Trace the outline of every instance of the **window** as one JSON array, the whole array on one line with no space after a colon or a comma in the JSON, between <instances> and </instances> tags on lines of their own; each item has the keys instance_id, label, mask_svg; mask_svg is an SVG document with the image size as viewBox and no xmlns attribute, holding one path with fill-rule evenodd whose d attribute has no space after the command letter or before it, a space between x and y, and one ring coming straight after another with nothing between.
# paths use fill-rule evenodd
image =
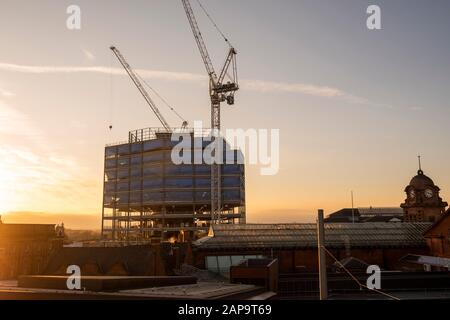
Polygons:
<instances>
[{"instance_id":1,"label":"window","mask_svg":"<svg viewBox=\"0 0 450 320\"><path fill-rule=\"evenodd\" d=\"M240 173L241 167L241 165L235 164L226 164L222 166L223 173L231 174L234 173Z\"/></svg>"},{"instance_id":2,"label":"window","mask_svg":"<svg viewBox=\"0 0 450 320\"><path fill-rule=\"evenodd\" d=\"M118 165L121 166L128 166L129 164L129 158L126 158L122 157L118 159Z\"/></svg>"},{"instance_id":3,"label":"window","mask_svg":"<svg viewBox=\"0 0 450 320\"><path fill-rule=\"evenodd\" d=\"M144 147L143 145L144 151L156 150L154 149L162 148L164 145L164 141L160 139L156 139L154 140L149 140L144 142Z\"/></svg>"},{"instance_id":4,"label":"window","mask_svg":"<svg viewBox=\"0 0 450 320\"><path fill-rule=\"evenodd\" d=\"M130 183L130 190L134 191L141 190L141 180L132 180Z\"/></svg>"},{"instance_id":5,"label":"window","mask_svg":"<svg viewBox=\"0 0 450 320\"><path fill-rule=\"evenodd\" d=\"M211 185L211 180L207 178L197 178L195 181L195 186L198 187L210 187Z\"/></svg>"},{"instance_id":6,"label":"window","mask_svg":"<svg viewBox=\"0 0 450 320\"><path fill-rule=\"evenodd\" d=\"M128 154L130 152L129 147L130 145L128 144L124 144L126 145L122 145L118 146L118 153L119 155Z\"/></svg>"},{"instance_id":7,"label":"window","mask_svg":"<svg viewBox=\"0 0 450 320\"><path fill-rule=\"evenodd\" d=\"M131 160L131 164L133 165L137 165L141 164L141 156L139 155L135 156L132 156Z\"/></svg>"},{"instance_id":8,"label":"window","mask_svg":"<svg viewBox=\"0 0 450 320\"><path fill-rule=\"evenodd\" d=\"M238 190L225 190L223 193L223 199L226 200L240 200L240 191Z\"/></svg>"},{"instance_id":9,"label":"window","mask_svg":"<svg viewBox=\"0 0 450 320\"><path fill-rule=\"evenodd\" d=\"M128 177L128 171L127 169L125 170L119 170L117 174L118 179L127 179Z\"/></svg>"},{"instance_id":10,"label":"window","mask_svg":"<svg viewBox=\"0 0 450 320\"><path fill-rule=\"evenodd\" d=\"M162 152L156 151L158 152L153 152L145 153L143 156L143 161L146 162L160 162L164 160L164 153Z\"/></svg>"},{"instance_id":11,"label":"window","mask_svg":"<svg viewBox=\"0 0 450 320\"><path fill-rule=\"evenodd\" d=\"M141 152L142 150L142 143L134 143L132 144L131 145L131 151L132 153Z\"/></svg>"},{"instance_id":12,"label":"window","mask_svg":"<svg viewBox=\"0 0 450 320\"><path fill-rule=\"evenodd\" d=\"M193 185L193 180L190 178L167 178L165 182L166 187L181 188L191 188Z\"/></svg>"},{"instance_id":13,"label":"window","mask_svg":"<svg viewBox=\"0 0 450 320\"><path fill-rule=\"evenodd\" d=\"M167 192L166 195L166 200L169 201L192 201L193 199L193 193L191 192Z\"/></svg>"},{"instance_id":14,"label":"window","mask_svg":"<svg viewBox=\"0 0 450 320\"><path fill-rule=\"evenodd\" d=\"M144 192L143 195L143 201L146 202L162 201L162 193L160 192Z\"/></svg>"},{"instance_id":15,"label":"window","mask_svg":"<svg viewBox=\"0 0 450 320\"><path fill-rule=\"evenodd\" d=\"M107 158L111 158L116 156L117 152L117 147L113 146L115 147L109 147L105 148L105 157Z\"/></svg>"},{"instance_id":16,"label":"window","mask_svg":"<svg viewBox=\"0 0 450 320\"><path fill-rule=\"evenodd\" d=\"M195 168L196 173L199 174L210 174L211 172L211 166L207 165L196 165Z\"/></svg>"},{"instance_id":17,"label":"window","mask_svg":"<svg viewBox=\"0 0 450 320\"><path fill-rule=\"evenodd\" d=\"M231 256L231 261L232 265L238 265L243 259L244 261L244 256Z\"/></svg>"},{"instance_id":18,"label":"window","mask_svg":"<svg viewBox=\"0 0 450 320\"><path fill-rule=\"evenodd\" d=\"M116 179L116 171L114 170L109 170L111 171L106 171L105 174L105 181L110 181Z\"/></svg>"},{"instance_id":19,"label":"window","mask_svg":"<svg viewBox=\"0 0 450 320\"><path fill-rule=\"evenodd\" d=\"M222 276L229 277L229 270L231 266L239 264L242 260L247 259L260 259L265 257L262 255L235 255L229 256L209 256L205 257L205 262L207 270L212 272L221 274Z\"/></svg>"},{"instance_id":20,"label":"window","mask_svg":"<svg viewBox=\"0 0 450 320\"><path fill-rule=\"evenodd\" d=\"M128 191L129 186L128 182L121 182L117 184L117 191Z\"/></svg>"},{"instance_id":21,"label":"window","mask_svg":"<svg viewBox=\"0 0 450 320\"><path fill-rule=\"evenodd\" d=\"M163 182L161 178L152 178L148 179L148 178L143 180L143 189L156 188L162 188L163 184Z\"/></svg>"},{"instance_id":22,"label":"window","mask_svg":"<svg viewBox=\"0 0 450 320\"><path fill-rule=\"evenodd\" d=\"M115 197L113 195L109 194L105 194L104 199L104 205L112 205L114 201Z\"/></svg>"},{"instance_id":23,"label":"window","mask_svg":"<svg viewBox=\"0 0 450 320\"><path fill-rule=\"evenodd\" d=\"M111 192L115 191L115 182L108 182L106 183L105 184L105 191L107 192Z\"/></svg>"},{"instance_id":24,"label":"window","mask_svg":"<svg viewBox=\"0 0 450 320\"><path fill-rule=\"evenodd\" d=\"M224 177L223 180L223 186L226 187L240 187L241 184L240 177L238 176L234 177Z\"/></svg>"},{"instance_id":25,"label":"window","mask_svg":"<svg viewBox=\"0 0 450 320\"><path fill-rule=\"evenodd\" d=\"M141 193L137 192L133 192L135 193L131 193L130 198L130 203L137 203L141 202Z\"/></svg>"},{"instance_id":26,"label":"window","mask_svg":"<svg viewBox=\"0 0 450 320\"><path fill-rule=\"evenodd\" d=\"M167 165L166 168L166 174L169 175L191 174L192 174L192 166L190 165L185 165L181 164L179 165Z\"/></svg>"},{"instance_id":27,"label":"window","mask_svg":"<svg viewBox=\"0 0 450 320\"><path fill-rule=\"evenodd\" d=\"M126 194L123 194L117 195L116 200L118 204L122 205L124 204L128 204L128 200L129 200L128 194L124 193Z\"/></svg>"},{"instance_id":28,"label":"window","mask_svg":"<svg viewBox=\"0 0 450 320\"><path fill-rule=\"evenodd\" d=\"M156 167L152 166L154 167L144 167L143 170L143 175L146 176L151 176L160 175L162 170L162 168L160 167Z\"/></svg>"},{"instance_id":29,"label":"window","mask_svg":"<svg viewBox=\"0 0 450 320\"><path fill-rule=\"evenodd\" d=\"M229 273L229 269L231 265L231 256L218 256L218 269L220 274L224 274Z\"/></svg>"},{"instance_id":30,"label":"window","mask_svg":"<svg viewBox=\"0 0 450 320\"><path fill-rule=\"evenodd\" d=\"M117 162L116 163L116 159L107 159L105 162L105 167L107 168L111 168L115 167Z\"/></svg>"},{"instance_id":31,"label":"window","mask_svg":"<svg viewBox=\"0 0 450 320\"><path fill-rule=\"evenodd\" d=\"M130 177L140 177L141 175L141 168L132 168L130 172Z\"/></svg>"},{"instance_id":32,"label":"window","mask_svg":"<svg viewBox=\"0 0 450 320\"><path fill-rule=\"evenodd\" d=\"M206 201L210 201L211 197L211 195L210 191L206 191L206 190L204 191L197 191L195 194L196 200L202 202Z\"/></svg>"},{"instance_id":33,"label":"window","mask_svg":"<svg viewBox=\"0 0 450 320\"><path fill-rule=\"evenodd\" d=\"M217 257L215 256L207 256L206 259L206 268L210 271L218 273L219 272L218 267Z\"/></svg>"}]
</instances>

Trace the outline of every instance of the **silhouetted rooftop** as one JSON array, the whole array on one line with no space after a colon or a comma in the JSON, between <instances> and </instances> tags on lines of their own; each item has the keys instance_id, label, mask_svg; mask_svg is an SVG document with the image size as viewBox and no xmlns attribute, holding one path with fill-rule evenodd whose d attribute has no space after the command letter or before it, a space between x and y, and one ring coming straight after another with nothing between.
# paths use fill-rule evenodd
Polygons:
<instances>
[{"instance_id":1,"label":"silhouetted rooftop","mask_svg":"<svg viewBox=\"0 0 450 320\"><path fill-rule=\"evenodd\" d=\"M212 235L198 240L193 245L198 249L256 248L277 248L288 247L311 248L317 247L317 226L313 223L305 224L256 224L234 225L214 225ZM425 247L426 243L422 233L432 224L426 223L372 222L374 223L325 223L325 245L329 247L344 247L348 245L355 247Z\"/></svg>"}]
</instances>

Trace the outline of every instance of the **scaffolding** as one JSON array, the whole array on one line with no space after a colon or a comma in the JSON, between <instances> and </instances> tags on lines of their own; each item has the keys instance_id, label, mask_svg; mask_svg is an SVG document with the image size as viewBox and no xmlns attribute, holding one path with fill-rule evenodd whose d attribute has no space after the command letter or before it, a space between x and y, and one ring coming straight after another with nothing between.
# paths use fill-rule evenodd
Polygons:
<instances>
[{"instance_id":1,"label":"scaffolding","mask_svg":"<svg viewBox=\"0 0 450 320\"><path fill-rule=\"evenodd\" d=\"M129 142L110 144L105 147L103 202L102 211L102 236L103 240L126 241L186 241L197 238L207 233L211 222L211 166L204 162L175 164L172 160L172 149L179 142L170 140L172 133L163 128L146 128L129 132ZM244 158L239 150L231 150L233 161L229 161L230 148L223 147L229 153L226 155L227 163L221 165L222 193L222 211L220 223L229 224L245 223L245 183L244 164L238 160ZM192 148L185 152L192 152L192 159L196 151L203 152L209 141L203 139L208 131L199 132L186 128L172 130L193 139L201 139L201 143L193 143ZM201 150L194 149L199 145Z\"/></svg>"}]
</instances>

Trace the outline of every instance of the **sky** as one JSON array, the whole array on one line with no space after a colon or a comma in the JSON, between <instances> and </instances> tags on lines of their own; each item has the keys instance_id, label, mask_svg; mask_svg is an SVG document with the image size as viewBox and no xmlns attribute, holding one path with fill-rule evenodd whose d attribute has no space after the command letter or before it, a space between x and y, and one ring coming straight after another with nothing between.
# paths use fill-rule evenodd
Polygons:
<instances>
[{"instance_id":1,"label":"sky","mask_svg":"<svg viewBox=\"0 0 450 320\"><path fill-rule=\"evenodd\" d=\"M443 200L450 200L450 166L445 164L450 155L449 99L450 65L449 18L450 2L417 0L380 1L348 0L333 1L203 0L203 4L237 50L240 85L234 106L223 106L222 113L222 128L280 129L280 170L275 176L262 176L258 165L246 165L246 205L248 222L296 222L313 221L318 208L323 208L327 214L350 205L350 191L355 191L355 206L399 206L405 197L404 188L417 170L417 155L421 153L423 169L440 187ZM110 44L116 45L132 66L188 121L201 120L209 124L209 100L205 70L180 1L138 0L127 1L111 0L68 1L58 0L0 0L0 182L0 212L5 222L57 223L68 220L68 227L77 229L100 228L104 144L126 140L129 130L160 125L109 49ZM227 46L196 3L191 1L213 62L218 70L224 60ZM381 30L370 30L366 28L367 8L372 3L381 8ZM81 7L81 30L68 30L66 8L73 4ZM155 98L170 125L179 126L179 119Z\"/></svg>"}]
</instances>

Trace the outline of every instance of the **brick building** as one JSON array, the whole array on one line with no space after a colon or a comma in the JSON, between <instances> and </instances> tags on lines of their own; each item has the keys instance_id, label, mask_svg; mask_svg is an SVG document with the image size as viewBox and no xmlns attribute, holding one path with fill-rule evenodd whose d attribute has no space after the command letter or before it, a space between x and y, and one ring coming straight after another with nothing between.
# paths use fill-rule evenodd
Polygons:
<instances>
[{"instance_id":1,"label":"brick building","mask_svg":"<svg viewBox=\"0 0 450 320\"><path fill-rule=\"evenodd\" d=\"M15 279L19 275L39 274L45 269L51 256L59 250L63 245L63 232L61 227L57 227L53 224L6 224L0 222L0 279Z\"/></svg>"},{"instance_id":2,"label":"brick building","mask_svg":"<svg viewBox=\"0 0 450 320\"><path fill-rule=\"evenodd\" d=\"M450 258L450 208L446 213L439 218L432 226L425 231L424 235L430 249L432 256Z\"/></svg>"}]
</instances>

